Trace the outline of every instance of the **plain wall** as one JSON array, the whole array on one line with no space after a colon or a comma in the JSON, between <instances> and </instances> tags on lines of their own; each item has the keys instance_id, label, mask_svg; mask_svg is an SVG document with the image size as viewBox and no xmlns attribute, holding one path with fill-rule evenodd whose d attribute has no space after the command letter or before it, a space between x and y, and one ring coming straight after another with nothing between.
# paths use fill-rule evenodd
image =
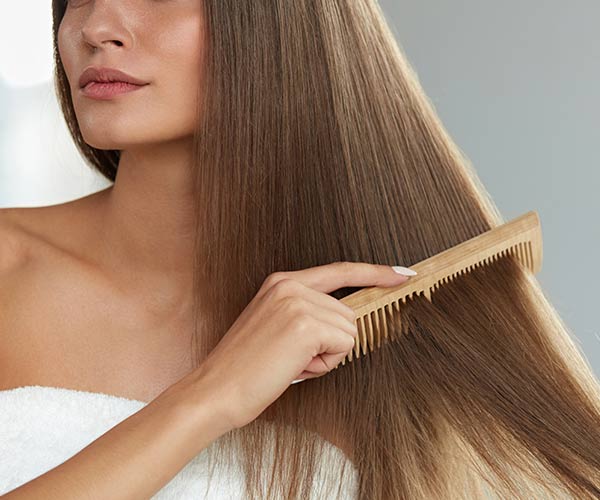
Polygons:
<instances>
[{"instance_id":1,"label":"plain wall","mask_svg":"<svg viewBox=\"0 0 600 500\"><path fill-rule=\"evenodd\" d=\"M543 239L543 263L538 278L547 295L569 328L599 377L600 373L599 296L600 271L594 260L600 244L600 50L600 3L591 0L522 2L513 0L498 2L470 0L425 0L413 1L381 0L380 4L399 42L449 133L471 161L505 219L509 220L531 210L536 210L540 216Z\"/></svg>"}]
</instances>

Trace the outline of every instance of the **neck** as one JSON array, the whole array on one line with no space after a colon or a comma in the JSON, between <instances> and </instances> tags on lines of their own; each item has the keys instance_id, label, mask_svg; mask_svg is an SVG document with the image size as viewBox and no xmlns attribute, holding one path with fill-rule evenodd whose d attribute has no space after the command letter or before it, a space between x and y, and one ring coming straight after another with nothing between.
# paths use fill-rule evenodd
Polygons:
<instances>
[{"instance_id":1,"label":"neck","mask_svg":"<svg viewBox=\"0 0 600 500\"><path fill-rule=\"evenodd\" d=\"M106 265L113 270L123 269L128 280L139 279L151 286L159 286L166 290L190 290L192 274L195 225L191 146L190 141L164 144L155 147L122 151L114 185L104 190L98 200L101 217L99 234L103 257L107 260Z\"/></svg>"}]
</instances>

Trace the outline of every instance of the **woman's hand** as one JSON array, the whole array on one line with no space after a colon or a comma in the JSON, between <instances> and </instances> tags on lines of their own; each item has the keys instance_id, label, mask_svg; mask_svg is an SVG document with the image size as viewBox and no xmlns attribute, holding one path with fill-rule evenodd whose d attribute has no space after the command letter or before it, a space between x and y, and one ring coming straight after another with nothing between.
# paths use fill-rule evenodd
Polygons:
<instances>
[{"instance_id":1,"label":"woman's hand","mask_svg":"<svg viewBox=\"0 0 600 500\"><path fill-rule=\"evenodd\" d=\"M395 286L410 278L396 272L390 266L358 262L335 262L328 264L291 272L276 272L268 276L257 293L218 344L198 368L225 400L233 427L241 427L251 422L284 392L293 380L319 377L334 369L354 347L357 330L354 310L328 294L342 287L386 286Z\"/></svg>"}]
</instances>

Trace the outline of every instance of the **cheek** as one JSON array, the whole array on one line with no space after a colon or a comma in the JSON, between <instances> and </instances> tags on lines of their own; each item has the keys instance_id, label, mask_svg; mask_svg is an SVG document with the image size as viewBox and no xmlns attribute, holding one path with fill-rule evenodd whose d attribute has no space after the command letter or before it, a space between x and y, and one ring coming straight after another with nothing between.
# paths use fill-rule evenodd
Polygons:
<instances>
[{"instance_id":1,"label":"cheek","mask_svg":"<svg viewBox=\"0 0 600 500\"><path fill-rule=\"evenodd\" d=\"M66 29L62 29L62 24L57 34L57 46L60 58L71 87L73 87L73 66L75 62L75 48L72 41L73 37Z\"/></svg>"},{"instance_id":2,"label":"cheek","mask_svg":"<svg viewBox=\"0 0 600 500\"><path fill-rule=\"evenodd\" d=\"M191 16L174 22L171 28L161 30L155 46L160 58L159 67L169 71L178 80L185 82L189 85L196 81L203 65L204 53L204 45L202 24L198 16Z\"/></svg>"},{"instance_id":3,"label":"cheek","mask_svg":"<svg viewBox=\"0 0 600 500\"><path fill-rule=\"evenodd\" d=\"M160 61L158 65L159 71L155 82L161 86L160 91L169 94L169 100L178 107L180 116L184 114L189 115L196 112L195 100L202 85L204 71L205 47L200 23L196 18L183 22L176 29L165 31L169 33L168 38L163 38L163 44L157 44Z\"/></svg>"},{"instance_id":4,"label":"cheek","mask_svg":"<svg viewBox=\"0 0 600 500\"><path fill-rule=\"evenodd\" d=\"M154 86L149 86L147 95L149 102L141 108L140 122L153 123L156 131L166 135L179 136L190 134L196 129L198 118L198 93L201 89L203 78L203 63L202 48L196 43L179 44L176 48L170 47L167 52L161 50L159 55L158 70L154 79Z\"/></svg>"}]
</instances>

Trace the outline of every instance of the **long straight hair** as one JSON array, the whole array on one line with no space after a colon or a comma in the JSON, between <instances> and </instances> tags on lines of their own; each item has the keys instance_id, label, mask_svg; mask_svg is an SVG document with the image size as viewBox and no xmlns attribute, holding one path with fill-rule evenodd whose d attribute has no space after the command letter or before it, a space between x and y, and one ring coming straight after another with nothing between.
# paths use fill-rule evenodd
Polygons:
<instances>
[{"instance_id":1,"label":"long straight hair","mask_svg":"<svg viewBox=\"0 0 600 500\"><path fill-rule=\"evenodd\" d=\"M192 346L197 366L213 349L271 272L296 270L336 261L355 261L408 266L505 222L467 159L449 137L393 35L376 0L203 0L207 31L206 83L199 89L198 124L194 139L197 230L194 270L196 326ZM459 277L435 291L432 302L418 296L402 309L408 330L400 339L317 378L293 385L252 423L223 436L206 450L213 465L240 459L248 498L334 498L327 486L362 499L408 499L498 497L600 498L600 386L568 329L530 272L509 256ZM63 0L53 0L56 90L62 110L76 145L90 166L114 182L120 151L98 150L86 144L81 135L57 46L57 29L64 13ZM331 293L338 299L358 289L347 287ZM344 453L326 455L331 443ZM209 292L199 284L213 283Z\"/></svg>"}]
</instances>

